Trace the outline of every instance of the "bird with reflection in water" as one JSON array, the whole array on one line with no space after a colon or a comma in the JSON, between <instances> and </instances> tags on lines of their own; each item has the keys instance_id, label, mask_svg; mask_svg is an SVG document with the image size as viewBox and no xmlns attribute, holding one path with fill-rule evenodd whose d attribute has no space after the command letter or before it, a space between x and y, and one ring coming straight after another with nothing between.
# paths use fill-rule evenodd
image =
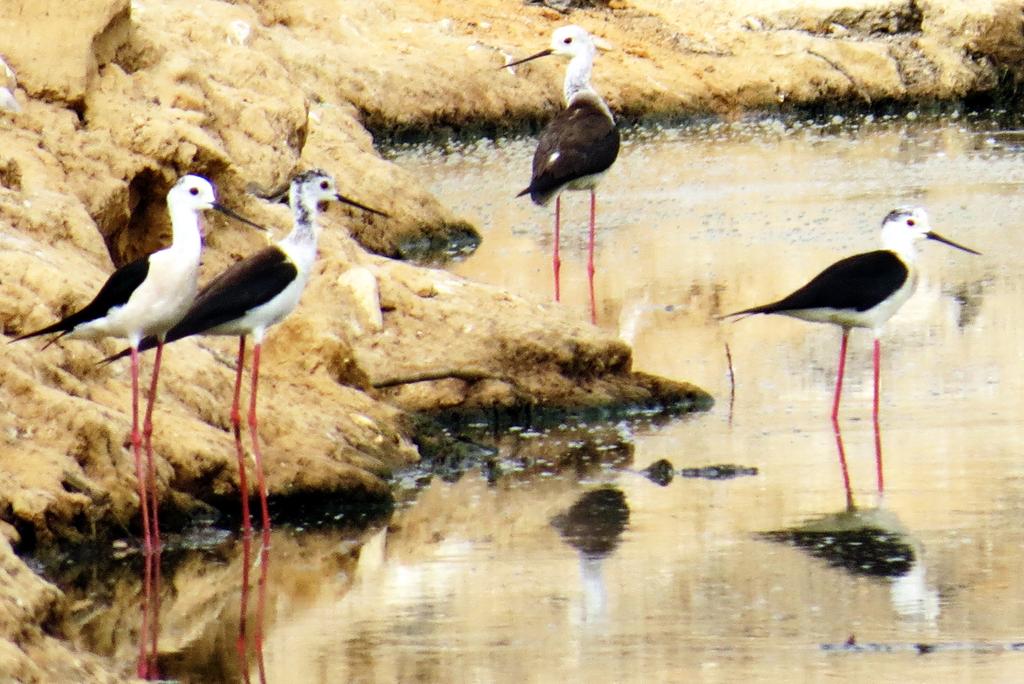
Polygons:
<instances>
[{"instance_id":1,"label":"bird with reflection in water","mask_svg":"<svg viewBox=\"0 0 1024 684\"><path fill-rule=\"evenodd\" d=\"M609 107L594 89L590 82L596 49L604 43L579 26L569 25L557 29L552 36L550 47L529 57L507 64L505 69L550 55L570 58L565 75L563 90L565 108L542 130L533 159L531 182L517 196L529 195L535 204L546 206L555 198L555 216L553 244L554 299L560 301L560 195L565 190L586 190L590 192L590 207L587 266L591 321L597 323L594 287L594 260L596 221L596 186L617 158L620 145L620 135Z\"/></svg>"},{"instance_id":2,"label":"bird with reflection in water","mask_svg":"<svg viewBox=\"0 0 1024 684\"><path fill-rule=\"evenodd\" d=\"M241 389L247 337L253 338L250 397L248 419L265 539L269 531L269 516L266 487L258 435L257 400L261 345L268 329L288 316L297 306L315 262L320 231L318 219L321 203L338 201L377 215L387 215L341 195L332 176L324 171L316 169L297 174L290 183L289 202L293 216L293 228L285 238L232 265L203 287L180 322L167 332L166 341L171 342L195 335L238 336L239 344L233 402L230 415L235 437L239 469L243 530L247 537L251 533L244 449L241 440ZM140 352L152 348L158 340L148 336L139 345ZM127 354L126 350L105 360L111 361Z\"/></svg>"},{"instance_id":3,"label":"bird with reflection in water","mask_svg":"<svg viewBox=\"0 0 1024 684\"><path fill-rule=\"evenodd\" d=\"M14 341L56 333L46 346L62 338L78 339L127 338L131 357L132 417L131 441L138 480L144 551L151 554L159 543L159 526L157 520L157 496L152 451L152 412L156 394L163 346L169 331L182 320L196 296L202 241L200 211L213 209L257 228L263 229L218 202L212 184L203 177L188 174L179 179L167 193L167 204L172 226L172 244L120 267L112 273L91 302L79 310L46 327L18 336ZM139 349L144 338L151 340L156 352L143 428L139 431ZM148 476L144 474L141 452L144 441L147 455ZM147 496L146 485L147 480L151 491Z\"/></svg>"},{"instance_id":4,"label":"bird with reflection in water","mask_svg":"<svg viewBox=\"0 0 1024 684\"><path fill-rule=\"evenodd\" d=\"M922 239L934 240L972 254L979 252L949 240L932 231L926 211L919 207L896 208L887 214L882 222L881 235L883 249L850 256L831 265L799 289L777 301L727 314L724 318L757 314L779 314L807 321L836 324L842 329L839 362L831 417L833 422L837 422L849 333L852 328L868 328L874 332L873 362L874 378L873 418L877 420L879 412L880 336L883 326L912 295L918 280L916 243Z\"/></svg>"}]
</instances>

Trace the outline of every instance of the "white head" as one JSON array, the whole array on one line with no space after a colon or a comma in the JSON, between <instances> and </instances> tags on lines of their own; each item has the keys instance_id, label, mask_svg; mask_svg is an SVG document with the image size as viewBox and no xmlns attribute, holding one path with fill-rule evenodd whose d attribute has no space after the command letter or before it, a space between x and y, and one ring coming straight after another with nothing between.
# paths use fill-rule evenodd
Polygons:
<instances>
[{"instance_id":1,"label":"white head","mask_svg":"<svg viewBox=\"0 0 1024 684\"><path fill-rule=\"evenodd\" d=\"M300 222L311 219L321 203L332 201L338 201L381 216L388 216L383 212L373 209L342 195L338 192L334 178L328 173L319 169L313 169L298 174L292 179L290 187L290 204L296 216Z\"/></svg>"},{"instance_id":2,"label":"white head","mask_svg":"<svg viewBox=\"0 0 1024 684\"><path fill-rule=\"evenodd\" d=\"M174 207L186 208L195 211L205 210L214 208L216 204L215 190L212 184L204 178L194 175L185 175L177 181L168 193L167 198L168 204Z\"/></svg>"},{"instance_id":3,"label":"white head","mask_svg":"<svg viewBox=\"0 0 1024 684\"><path fill-rule=\"evenodd\" d=\"M292 179L290 189L290 201L293 205L298 201L316 203L324 202L336 199L338 194L334 178L323 170L314 169L298 174Z\"/></svg>"},{"instance_id":4,"label":"white head","mask_svg":"<svg viewBox=\"0 0 1024 684\"><path fill-rule=\"evenodd\" d=\"M916 258L915 243L922 239L929 239L944 243L958 249L974 254L978 252L951 241L932 231L926 211L920 207L903 207L892 210L882 221L882 241L884 248L893 251L906 261L911 262Z\"/></svg>"},{"instance_id":5,"label":"white head","mask_svg":"<svg viewBox=\"0 0 1024 684\"><path fill-rule=\"evenodd\" d=\"M515 66L532 60L551 55L565 57L571 60L566 72L563 89L564 98L567 105L571 102L574 96L581 91L589 92L596 96L590 84L590 77L597 48L610 48L609 44L601 39L593 37L581 27L576 25L569 25L556 29L553 33L549 48L523 59L506 64L505 68Z\"/></svg>"},{"instance_id":6,"label":"white head","mask_svg":"<svg viewBox=\"0 0 1024 684\"><path fill-rule=\"evenodd\" d=\"M571 58L581 55L588 55L592 58L596 51L597 46L594 40L586 30L577 25L568 25L558 28L553 32L550 47L550 54Z\"/></svg>"},{"instance_id":7,"label":"white head","mask_svg":"<svg viewBox=\"0 0 1024 684\"><path fill-rule=\"evenodd\" d=\"M194 216L199 212L212 209L257 229L265 231L263 227L240 215L217 201L214 187L211 182L199 176L193 175L185 175L176 182L167 195L167 201L172 220L172 224L184 226L192 221L188 216Z\"/></svg>"},{"instance_id":8,"label":"white head","mask_svg":"<svg viewBox=\"0 0 1024 684\"><path fill-rule=\"evenodd\" d=\"M216 202L214 187L210 182L200 176L186 175L179 179L168 192L166 200L172 228L173 243L183 250L198 251L201 247L203 231L201 211L220 207Z\"/></svg>"}]
</instances>

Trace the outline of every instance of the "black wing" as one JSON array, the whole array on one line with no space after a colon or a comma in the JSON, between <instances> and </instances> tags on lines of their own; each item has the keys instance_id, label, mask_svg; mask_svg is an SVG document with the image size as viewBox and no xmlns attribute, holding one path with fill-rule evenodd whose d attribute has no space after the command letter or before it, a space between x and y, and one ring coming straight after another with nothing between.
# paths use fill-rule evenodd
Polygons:
<instances>
[{"instance_id":1,"label":"black wing","mask_svg":"<svg viewBox=\"0 0 1024 684\"><path fill-rule=\"evenodd\" d=\"M287 287L297 276L297 268L282 250L275 246L269 246L245 259L234 264L217 276L201 290L183 319L166 333L165 342L171 342L193 335L200 334L217 326L242 317L249 311L271 300ZM157 337L150 336L143 339L139 347L140 352L157 346ZM131 351L126 349L100 362L110 362L128 355Z\"/></svg>"},{"instance_id":2,"label":"black wing","mask_svg":"<svg viewBox=\"0 0 1024 684\"><path fill-rule=\"evenodd\" d=\"M600 106L591 99L577 98L571 105L557 115L541 134L533 160L532 180L529 186L516 196L529 193L533 201L538 204L544 203L571 181L607 170L617 158L620 144L620 135L614 123ZM551 157L557 152L558 156L551 162Z\"/></svg>"},{"instance_id":3,"label":"black wing","mask_svg":"<svg viewBox=\"0 0 1024 684\"><path fill-rule=\"evenodd\" d=\"M59 337L66 335L79 325L102 318L113 308L124 305L135 291L146 279L149 269L149 256L147 255L125 265L112 273L106 282L90 303L78 311L47 327L17 337L13 341L54 333L60 333Z\"/></svg>"},{"instance_id":4,"label":"black wing","mask_svg":"<svg viewBox=\"0 0 1024 684\"><path fill-rule=\"evenodd\" d=\"M831 265L805 285L786 297L775 302L728 314L729 316L745 314L772 313L821 308L842 309L862 312L873 308L901 287L909 276L908 267L892 252L886 249L850 256Z\"/></svg>"}]
</instances>

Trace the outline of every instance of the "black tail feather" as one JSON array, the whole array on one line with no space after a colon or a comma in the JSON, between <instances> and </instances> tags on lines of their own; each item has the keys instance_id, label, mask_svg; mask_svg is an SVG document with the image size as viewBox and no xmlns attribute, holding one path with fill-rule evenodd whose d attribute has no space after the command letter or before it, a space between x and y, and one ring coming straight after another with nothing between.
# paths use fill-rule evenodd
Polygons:
<instances>
[{"instance_id":1,"label":"black tail feather","mask_svg":"<svg viewBox=\"0 0 1024 684\"><path fill-rule=\"evenodd\" d=\"M723 320L736 317L745 317L758 314L770 314L778 311L777 302L773 303L757 306L737 311L719 316L716 317L717 320Z\"/></svg>"},{"instance_id":2,"label":"black tail feather","mask_svg":"<svg viewBox=\"0 0 1024 684\"><path fill-rule=\"evenodd\" d=\"M68 320L66 319L53 324L38 330L23 334L12 339L9 343L12 343L40 336L56 333L59 333L47 342L42 349L45 349L69 333L74 327L74 325L68 325Z\"/></svg>"}]
</instances>

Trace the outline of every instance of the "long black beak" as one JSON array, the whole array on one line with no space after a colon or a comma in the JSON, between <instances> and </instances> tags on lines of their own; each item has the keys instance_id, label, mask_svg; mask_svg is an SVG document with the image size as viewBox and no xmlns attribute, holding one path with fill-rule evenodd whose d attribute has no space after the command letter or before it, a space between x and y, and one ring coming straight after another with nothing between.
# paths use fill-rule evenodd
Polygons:
<instances>
[{"instance_id":1,"label":"long black beak","mask_svg":"<svg viewBox=\"0 0 1024 684\"><path fill-rule=\"evenodd\" d=\"M954 242L941 236L934 232L929 231L924 235L929 239L937 241L966 252L977 255L982 253Z\"/></svg>"},{"instance_id":2,"label":"long black beak","mask_svg":"<svg viewBox=\"0 0 1024 684\"><path fill-rule=\"evenodd\" d=\"M532 60L553 54L553 50L549 48L526 58L503 65L501 68L507 68L516 66Z\"/></svg>"},{"instance_id":3,"label":"long black beak","mask_svg":"<svg viewBox=\"0 0 1024 684\"><path fill-rule=\"evenodd\" d=\"M234 211L219 203L214 203L210 206L215 210L252 227L262 231L266 231L266 228L242 216Z\"/></svg>"},{"instance_id":4,"label":"long black beak","mask_svg":"<svg viewBox=\"0 0 1024 684\"><path fill-rule=\"evenodd\" d=\"M369 207L348 198L340 194L336 194L336 199L341 202L368 212L374 214L384 217L389 217L389 214Z\"/></svg>"}]
</instances>

